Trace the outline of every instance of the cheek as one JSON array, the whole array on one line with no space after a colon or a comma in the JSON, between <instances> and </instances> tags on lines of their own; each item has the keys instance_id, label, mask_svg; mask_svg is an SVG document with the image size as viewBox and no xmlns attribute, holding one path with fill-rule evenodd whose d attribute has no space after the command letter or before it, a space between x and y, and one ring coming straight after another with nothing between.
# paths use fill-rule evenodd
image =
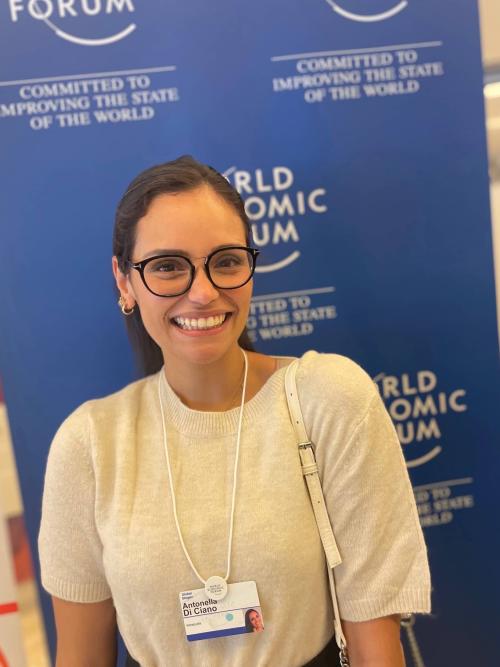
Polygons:
<instances>
[{"instance_id":1,"label":"cheek","mask_svg":"<svg viewBox=\"0 0 500 667\"><path fill-rule=\"evenodd\" d=\"M251 303L252 291L252 284L250 283L249 285L245 285L241 290L237 297L239 308L242 314L244 314L246 320L250 307Z\"/></svg>"},{"instance_id":2,"label":"cheek","mask_svg":"<svg viewBox=\"0 0 500 667\"><path fill-rule=\"evenodd\" d=\"M160 345L160 340L165 328L165 319L168 319L168 312L173 304L169 302L165 303L166 300L152 295L147 295L141 294L137 300L143 323L146 330L156 343Z\"/></svg>"}]
</instances>

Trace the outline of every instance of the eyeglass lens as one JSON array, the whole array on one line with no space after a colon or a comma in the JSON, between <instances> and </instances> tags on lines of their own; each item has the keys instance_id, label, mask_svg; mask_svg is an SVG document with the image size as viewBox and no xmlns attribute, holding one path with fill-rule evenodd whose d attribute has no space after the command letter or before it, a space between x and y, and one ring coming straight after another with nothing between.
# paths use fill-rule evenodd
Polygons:
<instances>
[{"instance_id":1,"label":"eyeglass lens","mask_svg":"<svg viewBox=\"0 0 500 667\"><path fill-rule=\"evenodd\" d=\"M160 295L173 295L181 293L188 288L191 278L191 264L186 258L178 256L161 256L149 262L144 269L144 279L149 289ZM244 248L234 248L230 249L222 249L216 252L210 257L207 267L211 279L215 286L224 289L239 287L249 280L252 272L253 262L252 254Z\"/></svg>"}]
</instances>

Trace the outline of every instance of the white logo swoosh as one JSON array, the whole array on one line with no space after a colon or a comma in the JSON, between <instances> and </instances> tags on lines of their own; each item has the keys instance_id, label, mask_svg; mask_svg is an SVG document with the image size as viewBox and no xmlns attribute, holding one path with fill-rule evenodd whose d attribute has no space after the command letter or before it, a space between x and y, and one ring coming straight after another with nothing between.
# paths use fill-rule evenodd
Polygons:
<instances>
[{"instance_id":1,"label":"white logo swoosh","mask_svg":"<svg viewBox=\"0 0 500 667\"><path fill-rule=\"evenodd\" d=\"M441 446L437 445L430 451L426 454L420 457L415 459L409 460L406 463L407 468L412 468L417 467L426 463L436 457L442 450Z\"/></svg>"},{"instance_id":2,"label":"white logo swoosh","mask_svg":"<svg viewBox=\"0 0 500 667\"><path fill-rule=\"evenodd\" d=\"M58 36L73 43L88 46L99 46L111 44L125 38L135 30L137 26L132 23L128 27L116 34L103 38L98 39L82 38L65 32L55 26L50 26Z\"/></svg>"},{"instance_id":3,"label":"white logo swoosh","mask_svg":"<svg viewBox=\"0 0 500 667\"><path fill-rule=\"evenodd\" d=\"M298 259L300 255L300 251L296 250L287 257L275 263L262 266L262 265L256 267L255 272L258 273L267 273L275 271L283 268L289 265L297 259Z\"/></svg>"},{"instance_id":4,"label":"white logo swoosh","mask_svg":"<svg viewBox=\"0 0 500 667\"><path fill-rule=\"evenodd\" d=\"M83 38L73 35L62 30L47 18L43 18L39 17L56 35L65 40L77 44L87 46L101 46L111 44L125 38L135 30L137 26L133 23L130 24L124 29L118 33L104 38L98 38L94 39L90 38ZM41 15L41 13L36 0L34 0L34 6Z\"/></svg>"},{"instance_id":5,"label":"white logo swoosh","mask_svg":"<svg viewBox=\"0 0 500 667\"><path fill-rule=\"evenodd\" d=\"M326 0L335 12L347 19L360 22L374 22L386 20L394 16L406 8L408 4L408 0L403 0L391 9L377 14L367 15L350 12L341 7L335 0Z\"/></svg>"}]
</instances>

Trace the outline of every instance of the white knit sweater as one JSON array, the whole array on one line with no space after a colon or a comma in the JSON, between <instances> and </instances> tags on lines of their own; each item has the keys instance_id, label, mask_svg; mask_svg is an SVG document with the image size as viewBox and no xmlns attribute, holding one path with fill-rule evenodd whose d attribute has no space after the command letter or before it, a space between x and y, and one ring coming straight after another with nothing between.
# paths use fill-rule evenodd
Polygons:
<instances>
[{"instance_id":1,"label":"white knit sweater","mask_svg":"<svg viewBox=\"0 0 500 667\"><path fill-rule=\"evenodd\" d=\"M46 476L39 546L44 587L54 596L84 604L113 597L120 629L131 654L145 667L291 667L303 665L321 650L332 635L332 615L323 552L302 476L284 391L285 359L257 394L245 404L235 514L231 582L254 580L257 584L265 626L264 632L187 643L179 606L178 592L201 587L183 554L175 528L165 459L158 395L158 374L130 385L110 396L83 404L61 426L51 447ZM335 571L341 616L344 620L360 621L396 613L430 611L430 585L425 546L398 438L372 380L355 364L344 357L307 352L301 359L296 380L305 422L315 448L327 504L343 562ZM225 573L235 445L239 408L224 412L191 411L168 387L165 398L168 442L180 523L190 556L203 577Z\"/></svg>"}]
</instances>

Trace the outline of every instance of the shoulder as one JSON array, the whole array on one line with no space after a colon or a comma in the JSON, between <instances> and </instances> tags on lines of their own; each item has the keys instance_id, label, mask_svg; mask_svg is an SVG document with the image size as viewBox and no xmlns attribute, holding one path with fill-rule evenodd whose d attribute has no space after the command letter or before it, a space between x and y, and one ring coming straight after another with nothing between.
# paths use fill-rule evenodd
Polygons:
<instances>
[{"instance_id":1,"label":"shoulder","mask_svg":"<svg viewBox=\"0 0 500 667\"><path fill-rule=\"evenodd\" d=\"M79 447L87 450L96 436L109 435L128 427L130 423L136 421L143 407L150 403L155 391L157 374L134 382L107 396L86 401L74 410L62 423L58 429L53 440L49 457L54 454L54 450L68 449L74 452Z\"/></svg>"},{"instance_id":2,"label":"shoulder","mask_svg":"<svg viewBox=\"0 0 500 667\"><path fill-rule=\"evenodd\" d=\"M88 401L85 405L91 410L97 414L102 411L117 410L129 405L134 406L141 402L145 395L151 392L157 386L155 382L158 378L158 373L154 374L133 382L129 384L117 391L104 397Z\"/></svg>"},{"instance_id":3,"label":"shoulder","mask_svg":"<svg viewBox=\"0 0 500 667\"><path fill-rule=\"evenodd\" d=\"M358 427L365 419L374 405L381 403L378 388L367 373L357 363L346 357L335 354L324 354L309 350L298 361L296 378L298 395L304 418L310 437L316 442L334 439L338 442L348 442Z\"/></svg>"},{"instance_id":4,"label":"shoulder","mask_svg":"<svg viewBox=\"0 0 500 667\"><path fill-rule=\"evenodd\" d=\"M349 412L361 413L366 412L374 398L379 396L377 387L366 371L361 368L356 362L344 356L336 354L325 354L314 351L308 351L298 360L297 383L301 403L313 402L317 405L329 406L330 409L334 408L343 409Z\"/></svg>"},{"instance_id":5,"label":"shoulder","mask_svg":"<svg viewBox=\"0 0 500 667\"><path fill-rule=\"evenodd\" d=\"M155 374L139 380L138 380L127 385L121 389L106 396L84 402L72 413L68 416L62 426L73 426L77 428L81 428L83 422L90 419L92 421L104 418L108 419L114 416L120 416L121 419L127 414L136 412L147 397L155 391L155 380L159 376Z\"/></svg>"}]
</instances>

